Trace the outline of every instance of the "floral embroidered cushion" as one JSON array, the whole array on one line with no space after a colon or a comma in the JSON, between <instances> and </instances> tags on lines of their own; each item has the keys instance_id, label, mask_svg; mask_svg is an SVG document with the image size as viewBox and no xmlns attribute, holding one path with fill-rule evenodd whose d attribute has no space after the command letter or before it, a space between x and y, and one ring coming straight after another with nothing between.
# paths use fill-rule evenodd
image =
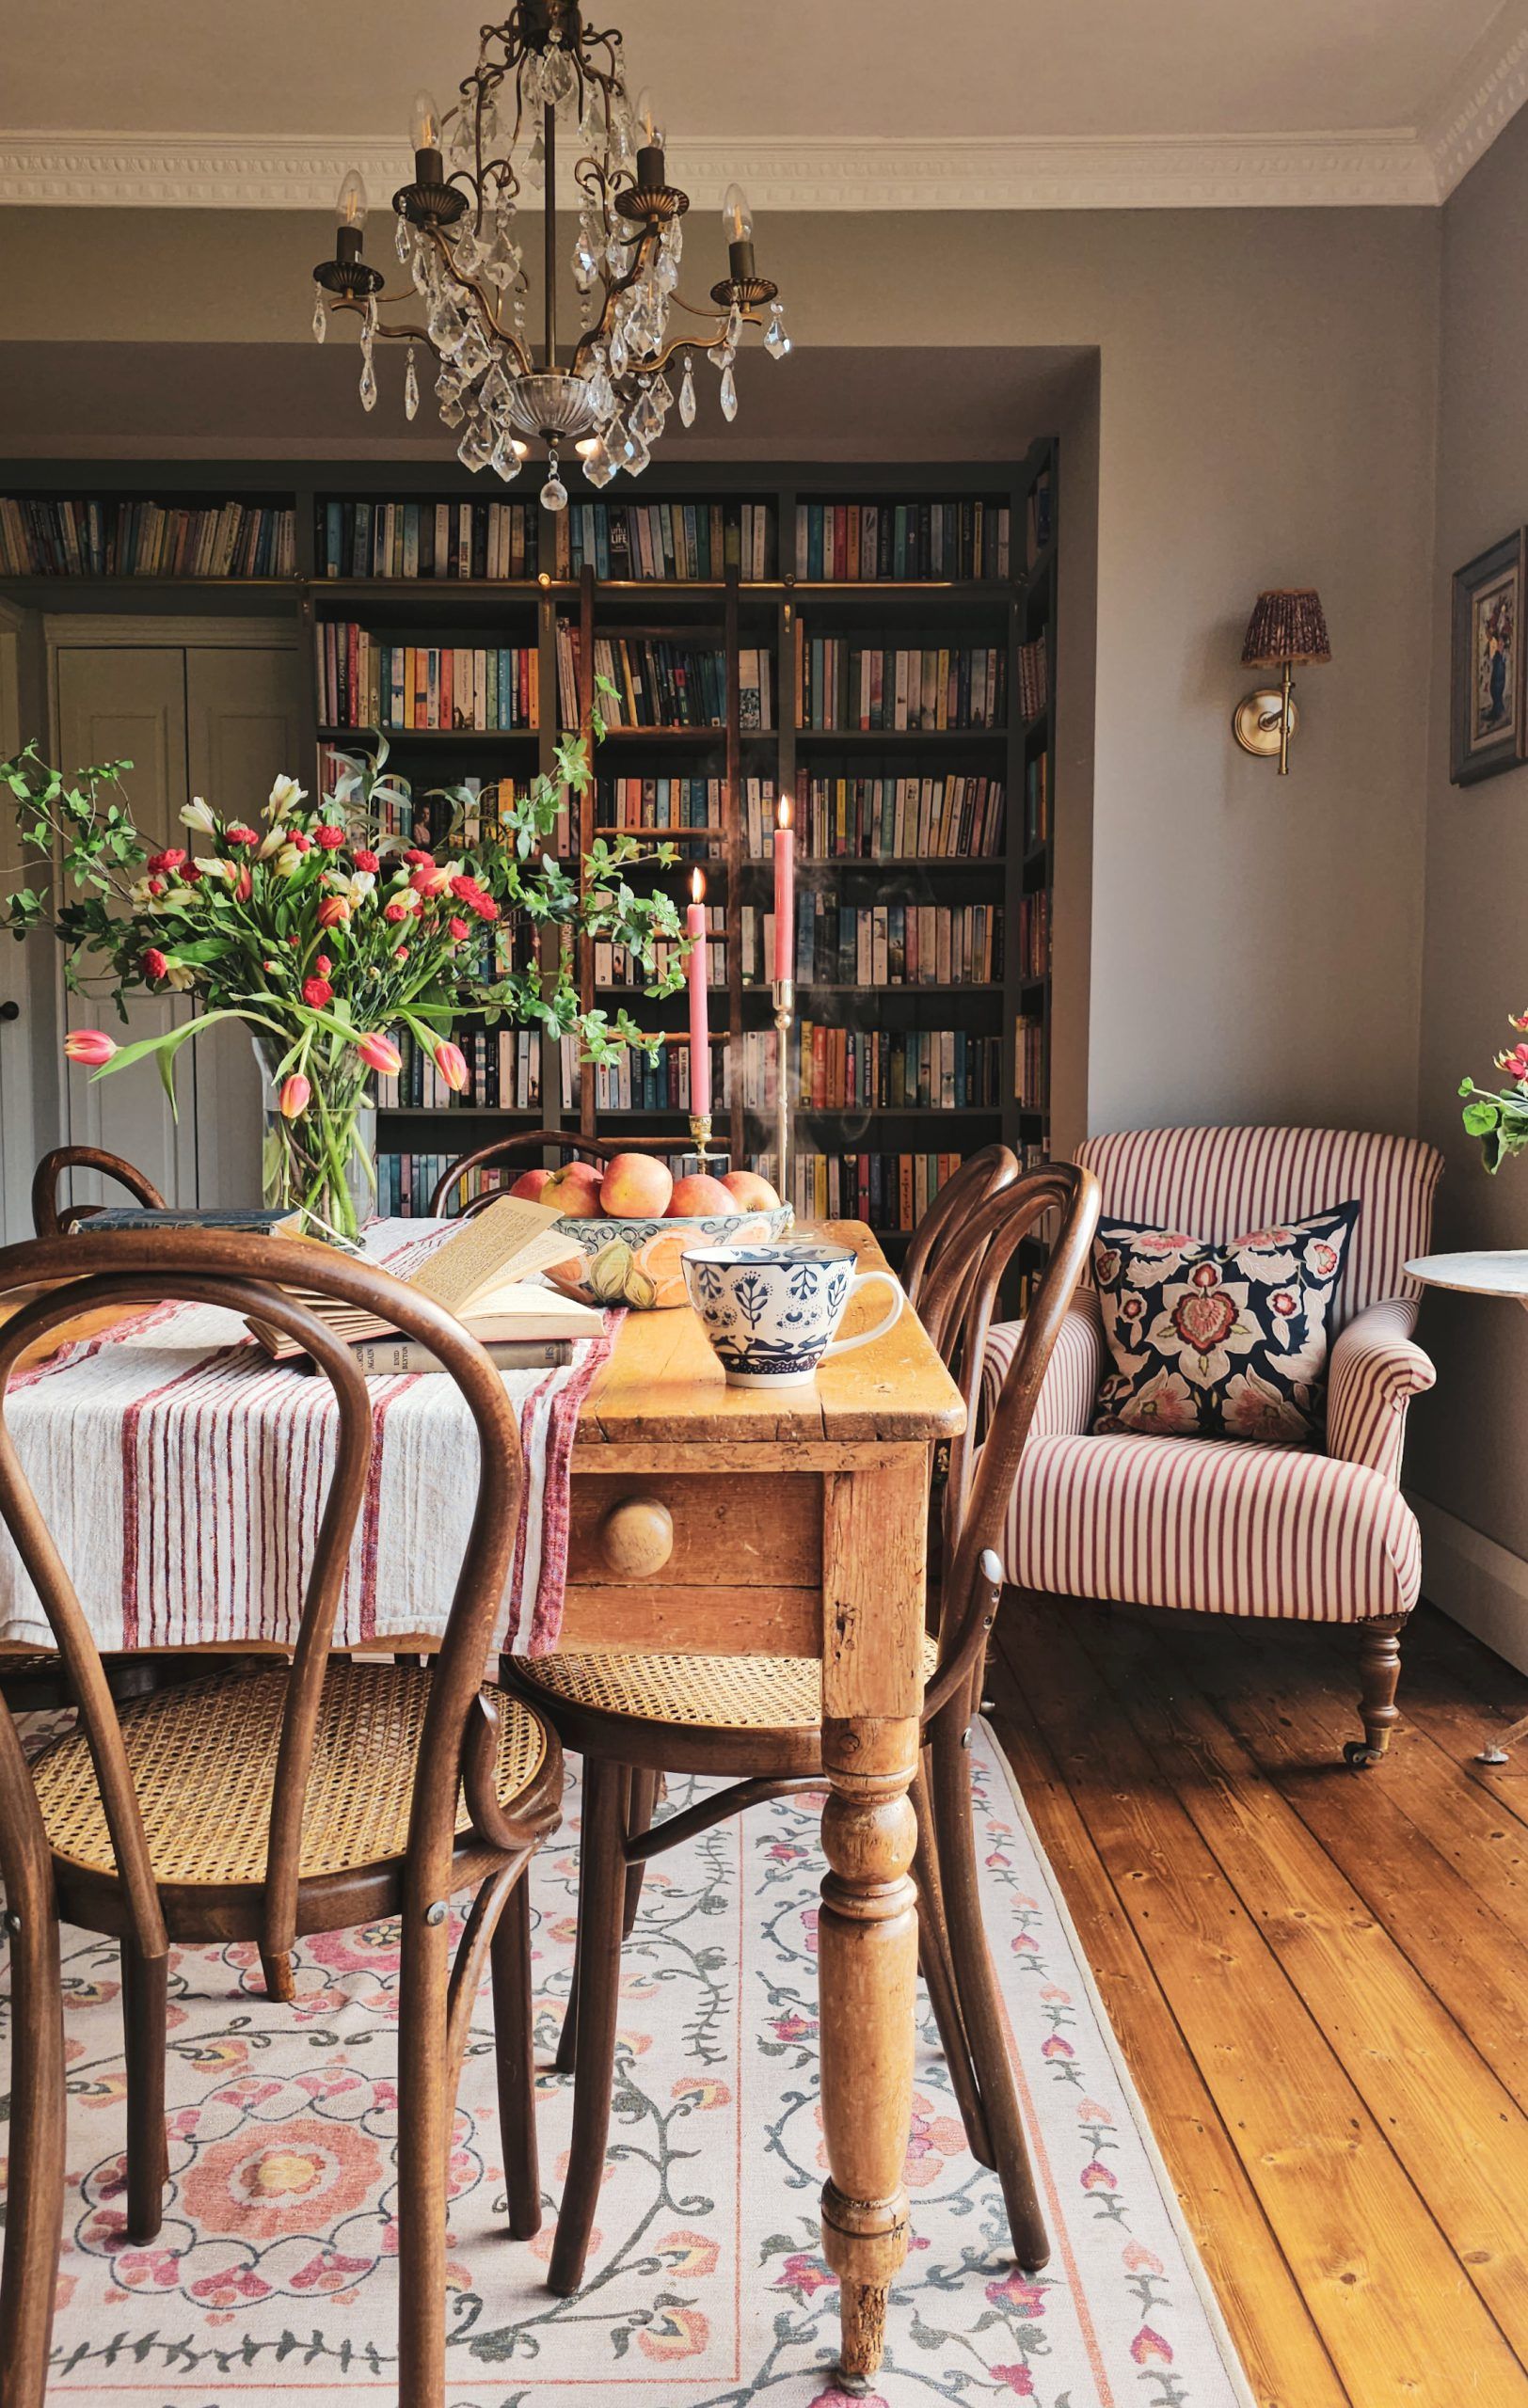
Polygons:
<instances>
[{"instance_id":1,"label":"floral embroidered cushion","mask_svg":"<svg viewBox=\"0 0 1528 2408\"><path fill-rule=\"evenodd\" d=\"M1093 1244L1093 1271L1112 1367L1100 1385L1093 1431L1202 1436L1284 1447L1318 1446L1322 1442L1330 1304L1361 1205L1352 1201L1293 1224L1262 1228L1221 1245L1180 1234L1101 1222Z\"/></svg>"}]
</instances>

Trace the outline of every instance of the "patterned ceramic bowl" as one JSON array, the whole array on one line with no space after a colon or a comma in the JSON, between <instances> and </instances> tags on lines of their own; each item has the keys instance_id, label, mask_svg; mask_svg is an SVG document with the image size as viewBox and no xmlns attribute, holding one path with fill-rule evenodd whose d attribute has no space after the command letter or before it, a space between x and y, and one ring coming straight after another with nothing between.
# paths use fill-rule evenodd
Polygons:
<instances>
[{"instance_id":1,"label":"patterned ceramic bowl","mask_svg":"<svg viewBox=\"0 0 1528 2408\"><path fill-rule=\"evenodd\" d=\"M728 1215L661 1218L561 1218L556 1228L578 1242L585 1257L582 1268L567 1263L546 1273L549 1279L565 1291L592 1304L658 1309L686 1306L690 1303L682 1270L683 1256L694 1246L762 1244L781 1237L793 1226L794 1213L789 1204L775 1208Z\"/></svg>"}]
</instances>

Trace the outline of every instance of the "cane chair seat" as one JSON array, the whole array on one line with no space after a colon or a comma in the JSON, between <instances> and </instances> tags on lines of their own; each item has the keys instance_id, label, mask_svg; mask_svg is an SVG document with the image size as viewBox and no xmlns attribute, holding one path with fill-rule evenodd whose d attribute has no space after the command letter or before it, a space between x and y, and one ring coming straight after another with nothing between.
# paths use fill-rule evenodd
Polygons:
<instances>
[{"instance_id":1,"label":"cane chair seat","mask_svg":"<svg viewBox=\"0 0 1528 2408\"><path fill-rule=\"evenodd\" d=\"M762 1656L704 1656L599 1651L588 1654L560 1654L516 1661L516 1675L546 1693L549 1705L559 1704L638 1720L699 1730L743 1731L812 1729L822 1721L820 1659ZM936 1641L925 1636L924 1676L931 1676L937 1658Z\"/></svg>"},{"instance_id":2,"label":"cane chair seat","mask_svg":"<svg viewBox=\"0 0 1528 2408\"><path fill-rule=\"evenodd\" d=\"M259 1884L265 1877L270 1812L288 1674L284 1667L190 1683L121 1706L118 1717L140 1806L155 1880L182 1886ZM299 1879L340 1874L400 1858L406 1852L414 1781L433 1678L428 1669L335 1659L326 1669L302 1826ZM43 1820L55 1857L85 1873L114 1875L116 1861L84 1733L77 1729L50 1744L32 1767ZM532 1710L506 1690L488 1689L499 1717L496 1788L506 1811L533 1782L548 1758L548 1732ZM469 1829L468 1808L458 1799L456 1830Z\"/></svg>"}]
</instances>

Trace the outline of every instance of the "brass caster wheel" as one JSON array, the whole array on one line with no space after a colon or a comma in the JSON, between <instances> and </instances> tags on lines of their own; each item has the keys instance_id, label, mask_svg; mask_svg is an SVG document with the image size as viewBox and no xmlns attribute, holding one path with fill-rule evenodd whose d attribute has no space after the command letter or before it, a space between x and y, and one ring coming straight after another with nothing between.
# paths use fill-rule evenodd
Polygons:
<instances>
[{"instance_id":1,"label":"brass caster wheel","mask_svg":"<svg viewBox=\"0 0 1528 2408\"><path fill-rule=\"evenodd\" d=\"M1382 1761L1384 1751L1372 1747L1366 1742L1354 1740L1346 1743L1344 1750L1345 1761L1350 1768L1372 1768Z\"/></svg>"}]
</instances>

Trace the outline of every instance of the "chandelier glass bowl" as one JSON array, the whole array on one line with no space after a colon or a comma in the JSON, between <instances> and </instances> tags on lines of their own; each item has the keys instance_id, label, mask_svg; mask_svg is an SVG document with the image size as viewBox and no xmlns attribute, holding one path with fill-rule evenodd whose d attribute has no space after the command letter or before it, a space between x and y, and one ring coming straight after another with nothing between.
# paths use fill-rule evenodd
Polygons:
<instances>
[{"instance_id":1,"label":"chandelier glass bowl","mask_svg":"<svg viewBox=\"0 0 1528 2408\"><path fill-rule=\"evenodd\" d=\"M375 343L406 342L405 409L411 420L421 404L417 349L434 356L434 395L465 467L512 480L539 442L549 464L540 499L552 511L566 506L562 456L570 447L587 482L600 489L620 472L640 476L674 409L686 428L697 416L694 356L705 354L719 373L718 403L729 421L738 410L733 361L748 328L761 328L764 348L777 359L790 352L776 284L756 273L753 217L740 187L729 185L723 210L728 269L698 307L677 290L689 197L667 181L663 129L650 93L629 97L620 32L590 29L573 0L518 0L505 22L485 29L476 66L444 115L422 90L411 110L414 179L393 196L396 258L408 281L392 293L364 254L368 198L358 171L347 172L338 198L335 257L315 266L314 338L324 341L332 312L360 316L361 405L376 405ZM581 320L576 335L559 343L557 202L562 171L578 212L572 267ZM529 335L533 246L518 214L528 190L541 190L540 344Z\"/></svg>"}]
</instances>

